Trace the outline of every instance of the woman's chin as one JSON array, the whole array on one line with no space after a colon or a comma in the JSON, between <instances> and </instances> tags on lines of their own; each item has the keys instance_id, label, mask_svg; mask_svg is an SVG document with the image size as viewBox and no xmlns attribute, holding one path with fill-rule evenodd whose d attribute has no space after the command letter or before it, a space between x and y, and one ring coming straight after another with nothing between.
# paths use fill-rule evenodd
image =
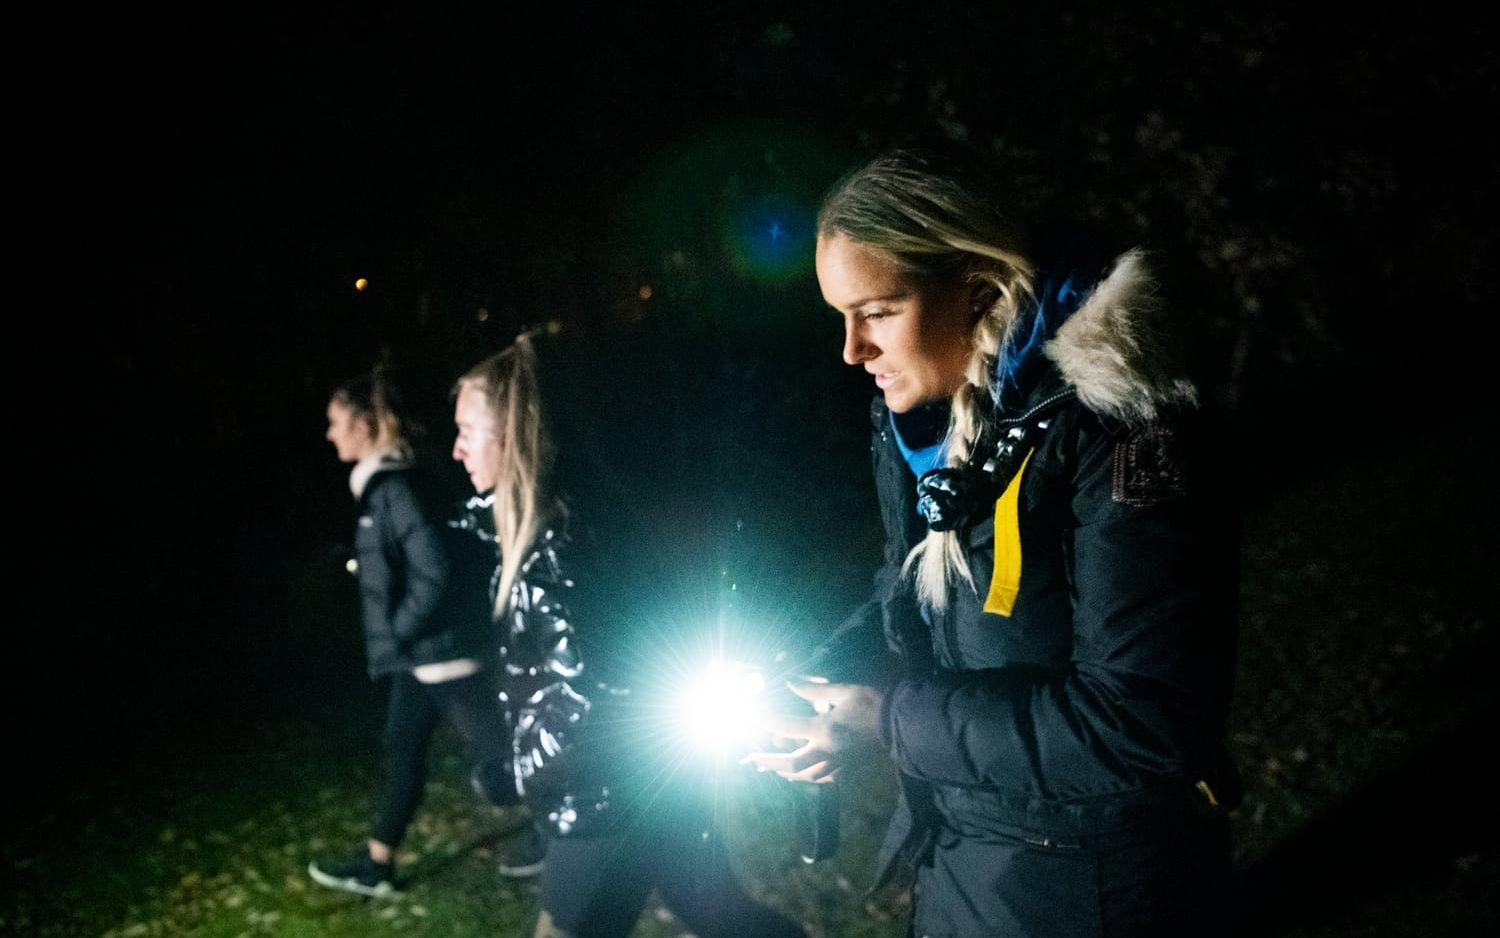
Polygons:
<instances>
[{"instance_id":1,"label":"woman's chin","mask_svg":"<svg viewBox=\"0 0 1500 938\"><path fill-rule=\"evenodd\" d=\"M886 389L883 393L885 403L887 410L893 413L903 414L922 403L915 396L897 389Z\"/></svg>"}]
</instances>

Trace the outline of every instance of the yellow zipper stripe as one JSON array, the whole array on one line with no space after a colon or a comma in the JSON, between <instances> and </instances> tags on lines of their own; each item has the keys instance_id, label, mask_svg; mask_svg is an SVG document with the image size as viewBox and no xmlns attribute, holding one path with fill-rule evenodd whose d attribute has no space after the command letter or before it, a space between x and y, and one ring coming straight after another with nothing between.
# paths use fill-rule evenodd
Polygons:
<instances>
[{"instance_id":1,"label":"yellow zipper stripe","mask_svg":"<svg viewBox=\"0 0 1500 938\"><path fill-rule=\"evenodd\" d=\"M1019 522L1019 496L1022 478L1034 449L1027 453L1020 467L996 503L994 525L994 565L989 591L983 608L984 612L1010 617L1019 591L1022 568L1022 550Z\"/></svg>"}]
</instances>

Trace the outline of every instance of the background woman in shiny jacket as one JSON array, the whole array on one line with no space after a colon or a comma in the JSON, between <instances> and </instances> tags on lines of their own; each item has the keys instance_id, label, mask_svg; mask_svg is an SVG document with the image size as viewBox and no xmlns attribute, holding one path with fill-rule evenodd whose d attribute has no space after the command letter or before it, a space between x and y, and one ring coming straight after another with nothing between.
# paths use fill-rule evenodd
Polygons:
<instances>
[{"instance_id":1,"label":"background woman in shiny jacket","mask_svg":"<svg viewBox=\"0 0 1500 938\"><path fill-rule=\"evenodd\" d=\"M449 530L430 484L414 466L392 387L381 375L358 378L335 391L329 404L327 436L342 462L353 463L349 484L357 505L354 569L359 581L367 667L372 679L389 678L391 683L384 737L386 776L374 829L366 845L350 862L312 862L308 872L318 884L370 896L386 896L394 890L393 856L421 799L426 778L429 742L440 718L446 715L467 739L476 759L475 783L496 805L515 802L513 786L496 784L510 775L508 735L488 672L488 630L484 604L476 596L486 571L482 555Z\"/></svg>"},{"instance_id":2,"label":"background woman in shiny jacket","mask_svg":"<svg viewBox=\"0 0 1500 938\"><path fill-rule=\"evenodd\" d=\"M652 735L648 723L632 715L621 664L599 653L604 643L582 644L573 622L568 513L552 481L553 457L532 334L524 334L508 349L479 363L457 382L453 459L462 462L477 493L461 526L494 546L498 559L490 590L503 670L504 698L514 717L514 782L548 836L536 936L623 936L630 932L652 888L693 933L705 936L799 936L803 932L793 923L749 900L736 886L722 839L710 827L711 818L680 806L630 775L640 758Z\"/></svg>"},{"instance_id":3,"label":"background woman in shiny jacket","mask_svg":"<svg viewBox=\"0 0 1500 938\"><path fill-rule=\"evenodd\" d=\"M868 748L884 748L901 772L903 795L887 837L883 876L903 858L916 866L914 933L921 935L1147 935L1211 933L1221 928L1229 849L1223 815L1234 795L1234 777L1219 754L1232 673L1232 544L1203 474L1193 414L1197 393L1166 355L1164 339L1173 328L1139 251L1101 259L1061 240L1032 242L1003 214L1004 202L985 177L957 160L901 151L877 159L838 184L821 209L816 267L824 299L845 318L845 363L866 369L884 397L874 405L873 459L888 544L876 596L840 638L878 627L902 664L891 685L811 684L801 688L819 715L775 727L803 744L793 752L753 757L795 781L827 782ZM823 659L837 664L837 641Z\"/></svg>"}]
</instances>

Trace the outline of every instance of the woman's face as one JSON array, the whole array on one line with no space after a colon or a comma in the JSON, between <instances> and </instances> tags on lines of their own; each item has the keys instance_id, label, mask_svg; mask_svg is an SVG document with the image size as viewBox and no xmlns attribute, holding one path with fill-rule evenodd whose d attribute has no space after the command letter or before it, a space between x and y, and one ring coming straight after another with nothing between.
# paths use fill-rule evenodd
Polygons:
<instances>
[{"instance_id":1,"label":"woman's face","mask_svg":"<svg viewBox=\"0 0 1500 938\"><path fill-rule=\"evenodd\" d=\"M462 463L476 492L484 493L493 488L497 481L501 452L494 419L483 393L466 383L461 389L456 402L454 419L457 431L451 458Z\"/></svg>"},{"instance_id":2,"label":"woman's face","mask_svg":"<svg viewBox=\"0 0 1500 938\"><path fill-rule=\"evenodd\" d=\"M964 282L935 283L900 270L885 253L839 234L817 241L816 272L825 301L843 315L845 328L844 361L851 365L863 365L883 394L887 408L902 414L918 404L949 398L962 385L971 350L975 314L972 307L972 288Z\"/></svg>"},{"instance_id":3,"label":"woman's face","mask_svg":"<svg viewBox=\"0 0 1500 938\"><path fill-rule=\"evenodd\" d=\"M328 427L324 437L335 446L338 459L346 463L356 462L372 451L375 444L375 433L369 421L356 416L351 408L335 399L330 402L327 409Z\"/></svg>"}]
</instances>

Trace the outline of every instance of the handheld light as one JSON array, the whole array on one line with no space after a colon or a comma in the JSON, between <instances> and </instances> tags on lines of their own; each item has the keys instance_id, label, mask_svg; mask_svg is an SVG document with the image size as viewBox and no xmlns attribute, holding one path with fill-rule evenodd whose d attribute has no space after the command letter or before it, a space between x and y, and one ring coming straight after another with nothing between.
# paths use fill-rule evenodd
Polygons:
<instances>
[{"instance_id":1,"label":"handheld light","mask_svg":"<svg viewBox=\"0 0 1500 938\"><path fill-rule=\"evenodd\" d=\"M765 678L760 671L747 665L717 659L710 662L686 684L677 701L677 718L680 732L693 748L723 755L733 750L749 748L765 715Z\"/></svg>"}]
</instances>

